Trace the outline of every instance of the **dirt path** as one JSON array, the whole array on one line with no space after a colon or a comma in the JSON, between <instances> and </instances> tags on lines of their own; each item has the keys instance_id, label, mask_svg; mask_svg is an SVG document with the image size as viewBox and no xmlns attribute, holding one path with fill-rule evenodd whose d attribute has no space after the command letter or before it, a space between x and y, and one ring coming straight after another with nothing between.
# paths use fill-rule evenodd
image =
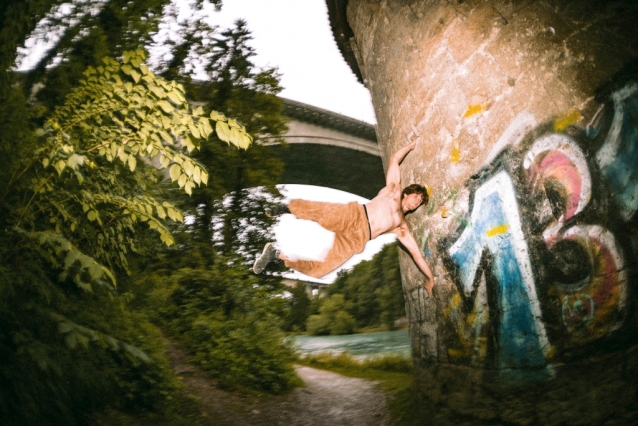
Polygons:
<instances>
[{"instance_id":1,"label":"dirt path","mask_svg":"<svg viewBox=\"0 0 638 426\"><path fill-rule=\"evenodd\" d=\"M331 372L302 366L295 367L298 374L306 384L304 388L299 388L289 394L281 396L249 396L220 390L215 387L214 382L202 369L188 362L186 353L173 343L168 342L169 356L174 370L184 383L186 392L198 398L197 406L201 409L200 417L204 425L227 426L275 425L288 426L331 426L335 425L372 426L386 426L390 424L386 404L386 396L375 386L376 382L361 379L345 377Z\"/></svg>"}]
</instances>

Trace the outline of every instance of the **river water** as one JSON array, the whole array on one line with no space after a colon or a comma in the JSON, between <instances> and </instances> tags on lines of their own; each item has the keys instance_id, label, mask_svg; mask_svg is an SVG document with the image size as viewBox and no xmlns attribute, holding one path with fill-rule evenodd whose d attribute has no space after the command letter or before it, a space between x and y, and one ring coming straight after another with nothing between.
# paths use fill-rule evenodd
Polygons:
<instances>
[{"instance_id":1,"label":"river water","mask_svg":"<svg viewBox=\"0 0 638 426\"><path fill-rule=\"evenodd\" d=\"M328 352L334 354L339 354L345 352L355 358L362 358L375 357L387 355L398 355L408 357L410 356L410 342L408 334L408 330L398 330L396 331L367 333L333 336L307 336L305 335L293 337L296 348L301 355L307 355Z\"/></svg>"}]
</instances>

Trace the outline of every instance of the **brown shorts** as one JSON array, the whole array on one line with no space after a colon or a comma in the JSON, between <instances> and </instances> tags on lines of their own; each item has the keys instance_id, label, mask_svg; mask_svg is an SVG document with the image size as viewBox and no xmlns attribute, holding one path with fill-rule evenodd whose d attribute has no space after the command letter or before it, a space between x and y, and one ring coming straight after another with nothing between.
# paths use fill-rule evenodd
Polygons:
<instances>
[{"instance_id":1,"label":"brown shorts","mask_svg":"<svg viewBox=\"0 0 638 426\"><path fill-rule=\"evenodd\" d=\"M324 228L335 233L334 243L324 261L285 261L286 266L313 277L319 278L329 273L341 265L354 255L362 252L371 237L371 232L366 210L364 205L354 202L343 204L311 201L295 199L288 204L289 211L298 218L317 222Z\"/></svg>"}]
</instances>

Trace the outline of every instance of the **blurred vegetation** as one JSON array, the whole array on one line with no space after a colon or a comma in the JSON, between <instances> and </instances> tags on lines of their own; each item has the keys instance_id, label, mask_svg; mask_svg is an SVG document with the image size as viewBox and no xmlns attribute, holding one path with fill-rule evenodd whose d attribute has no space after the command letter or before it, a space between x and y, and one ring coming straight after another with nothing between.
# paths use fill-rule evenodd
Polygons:
<instances>
[{"instance_id":1,"label":"blurred vegetation","mask_svg":"<svg viewBox=\"0 0 638 426\"><path fill-rule=\"evenodd\" d=\"M283 329L289 332L298 333L306 331L306 323L309 316L314 313L316 309L312 304L312 302L306 291L305 283L298 282L293 289L288 289L291 295L288 300L289 307L288 314L285 321Z\"/></svg>"},{"instance_id":2,"label":"blurred vegetation","mask_svg":"<svg viewBox=\"0 0 638 426\"><path fill-rule=\"evenodd\" d=\"M266 238L268 219L263 213L268 198L254 197L246 189L257 185L272 190L282 163L259 147L243 151L254 137L279 141L286 124L276 94L280 90L276 70L253 71L246 42L250 36L243 23L221 34L213 27L205 38L199 27L184 25L183 40L201 40L196 55L210 45L210 83L193 82L189 68L179 67L183 44L169 43L172 68L157 67L154 73L144 64L151 38L163 18L175 13L167 0L120 0L63 2L55 0L7 0L0 3L0 177L3 183L0 201L0 425L89 424L104 411L125 419L130 412L147 419L168 418L181 423L179 385L169 366L161 326L186 345L195 358L227 387L254 387L280 393L294 385L290 348L283 345L280 327L287 310L276 276L251 277L245 268ZM28 36L44 38L63 28L62 35L28 74L10 70ZM193 109L184 100L203 86L215 91L214 101ZM191 226L180 226L185 213L197 218ZM223 195L231 193L232 209L225 209ZM240 120L228 119L216 110ZM195 9L205 2L193 1Z\"/></svg>"},{"instance_id":3,"label":"blurred vegetation","mask_svg":"<svg viewBox=\"0 0 638 426\"><path fill-rule=\"evenodd\" d=\"M290 389L299 383L292 367L294 352L291 345L284 343L284 334L281 330L282 319L285 301L266 286L260 286L257 278L249 269L230 266L220 256L213 267L205 269L183 269L169 276L151 275L147 277L148 285L157 289L149 295L148 305L155 314L153 318L178 341L182 342L192 355L193 360L211 374L222 388L238 389L245 388L279 394ZM164 281L162 288L154 285L158 280Z\"/></svg>"},{"instance_id":4,"label":"blurred vegetation","mask_svg":"<svg viewBox=\"0 0 638 426\"><path fill-rule=\"evenodd\" d=\"M358 370L366 371L373 370L398 373L410 373L412 370L412 361L404 356L396 355L388 355L376 357L368 357L360 359L352 357L346 353L334 354L328 352L326 353L316 353L299 358L299 362L305 365L313 366L326 369L340 369L345 372L352 369L352 373L344 374L349 376L357 372L358 376L362 373ZM376 376L368 376L372 378Z\"/></svg>"},{"instance_id":5,"label":"blurred vegetation","mask_svg":"<svg viewBox=\"0 0 638 426\"><path fill-rule=\"evenodd\" d=\"M315 335L340 334L349 334L359 329L381 327L391 330L395 329L395 321L405 316L405 307L398 260L397 243L387 245L369 261L365 261L358 264L351 270L340 273L334 283L327 287L324 297L315 299L312 304L308 305L308 315L306 325L307 332ZM300 296L293 292L293 301L301 300Z\"/></svg>"}]
</instances>

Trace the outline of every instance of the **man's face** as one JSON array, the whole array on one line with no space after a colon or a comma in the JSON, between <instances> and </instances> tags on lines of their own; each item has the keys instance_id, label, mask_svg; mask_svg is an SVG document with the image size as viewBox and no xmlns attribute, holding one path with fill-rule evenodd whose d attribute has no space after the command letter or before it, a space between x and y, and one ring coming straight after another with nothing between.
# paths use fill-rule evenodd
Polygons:
<instances>
[{"instance_id":1,"label":"man's face","mask_svg":"<svg viewBox=\"0 0 638 426\"><path fill-rule=\"evenodd\" d=\"M410 194L406 194L402 200L402 209L404 213L412 211L416 209L421 205L422 201L422 196L419 194L414 193Z\"/></svg>"}]
</instances>

